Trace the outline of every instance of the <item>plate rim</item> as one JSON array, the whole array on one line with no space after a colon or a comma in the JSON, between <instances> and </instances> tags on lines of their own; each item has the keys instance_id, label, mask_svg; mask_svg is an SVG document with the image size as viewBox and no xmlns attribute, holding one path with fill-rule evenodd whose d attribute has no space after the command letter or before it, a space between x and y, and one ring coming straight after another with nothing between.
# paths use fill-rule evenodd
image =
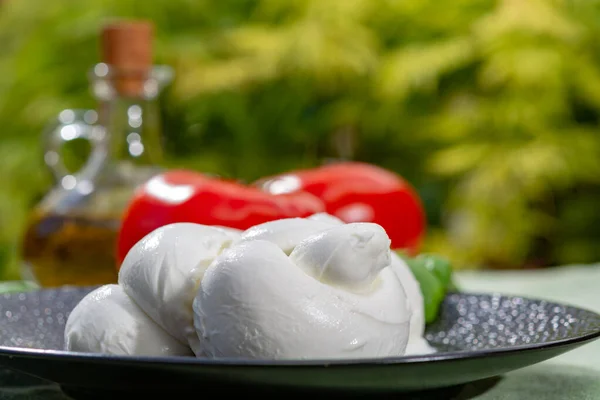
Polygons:
<instances>
[{"instance_id":1,"label":"plate rim","mask_svg":"<svg viewBox=\"0 0 600 400\"><path fill-rule=\"evenodd\" d=\"M556 349L572 345L584 345L600 338L600 331L577 338L565 339L547 344L522 345L511 347L465 351L444 352L438 355L423 355L392 357L355 359L266 360L256 359L228 358L211 359L188 356L177 357L133 356L112 355L56 350L43 350L14 347L0 346L0 357L15 358L40 358L74 362L88 361L96 363L148 365L164 365L210 367L251 368L297 368L368 367L388 365L397 365L448 362L467 359L471 360L527 352L537 350Z\"/></svg>"},{"instance_id":2,"label":"plate rim","mask_svg":"<svg viewBox=\"0 0 600 400\"><path fill-rule=\"evenodd\" d=\"M449 351L438 353L404 356L338 359L288 359L282 360L241 358L235 357L206 358L190 356L139 356L117 355L83 352L17 347L19 346L0 346L0 357L15 358L42 358L66 361L82 361L98 363L111 363L143 365L192 365L208 367L236 367L240 368L275 367L299 368L330 367L360 367L447 362L468 359L476 359L499 356L532 351L559 348L572 345L581 346L600 338L600 326L598 329L580 336L541 343L526 344L495 348L457 351ZM465 296L518 298L535 302L545 302L549 304L565 308L571 308L591 314L600 320L600 313L587 308L547 299L500 292L468 292L451 291L445 296L460 295ZM98 286L70 287L57 288L43 288L22 292L11 292L10 294L17 295L23 293L59 291L64 290L76 290L84 288L94 288Z\"/></svg>"}]
</instances>

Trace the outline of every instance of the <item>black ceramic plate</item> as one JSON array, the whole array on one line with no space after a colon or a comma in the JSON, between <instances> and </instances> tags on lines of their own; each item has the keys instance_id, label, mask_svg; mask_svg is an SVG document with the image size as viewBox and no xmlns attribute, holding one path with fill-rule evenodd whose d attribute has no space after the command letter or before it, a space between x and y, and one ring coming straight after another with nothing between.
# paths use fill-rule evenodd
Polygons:
<instances>
[{"instance_id":1,"label":"black ceramic plate","mask_svg":"<svg viewBox=\"0 0 600 400\"><path fill-rule=\"evenodd\" d=\"M452 386L494 376L548 359L587 343L600 336L600 315L586 310L539 300L497 295L448 294L437 321L428 327L426 338L439 352L430 355L394 358L358 360L258 361L237 359L209 360L189 357L173 358L126 357L62 352L64 326L70 311L90 289L80 288L57 289L0 295L0 365L57 382L63 386L96 390L158 391L162 388L170 391L176 388L200 393L208 386L233 387L251 389L260 388L304 390L413 391Z\"/></svg>"}]
</instances>

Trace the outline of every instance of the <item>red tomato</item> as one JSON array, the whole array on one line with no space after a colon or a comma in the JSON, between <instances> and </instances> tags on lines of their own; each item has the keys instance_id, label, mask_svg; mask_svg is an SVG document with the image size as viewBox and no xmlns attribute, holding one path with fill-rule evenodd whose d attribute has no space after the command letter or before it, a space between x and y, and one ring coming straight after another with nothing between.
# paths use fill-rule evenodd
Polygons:
<instances>
[{"instance_id":1,"label":"red tomato","mask_svg":"<svg viewBox=\"0 0 600 400\"><path fill-rule=\"evenodd\" d=\"M289 194L273 195L262 191L258 188L206 176L197 172L182 170L171 170L152 178L136 191L123 217L118 237L117 256L119 266L132 246L153 230L168 224L178 222L192 222L207 225L216 225L244 230L261 223L282 218L305 217L325 210L323 203L317 198L309 193L299 192Z\"/></svg>"},{"instance_id":2,"label":"red tomato","mask_svg":"<svg viewBox=\"0 0 600 400\"><path fill-rule=\"evenodd\" d=\"M398 175L392 172L370 164L355 162L342 162L311 169L299 170L259 180L256 184L268 193L298 193L304 191L312 194L323 200L327 212L347 222L375 222L385 229L392 241L392 249L406 249L411 255L417 253L425 233L426 221L424 209L418 195L412 186Z\"/></svg>"}]
</instances>

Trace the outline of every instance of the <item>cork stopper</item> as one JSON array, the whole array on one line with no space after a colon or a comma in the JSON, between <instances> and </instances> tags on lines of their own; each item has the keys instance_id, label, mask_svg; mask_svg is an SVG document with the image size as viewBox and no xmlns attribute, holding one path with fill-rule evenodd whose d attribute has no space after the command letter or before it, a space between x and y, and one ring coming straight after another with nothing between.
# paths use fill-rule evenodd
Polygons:
<instances>
[{"instance_id":1,"label":"cork stopper","mask_svg":"<svg viewBox=\"0 0 600 400\"><path fill-rule=\"evenodd\" d=\"M116 89L121 95L130 96L137 96L142 93L144 81L152 66L153 57L152 48L154 29L153 24L148 21L119 21L105 25L102 31L101 41L102 59L104 63L108 64L113 75L113 83Z\"/></svg>"}]
</instances>

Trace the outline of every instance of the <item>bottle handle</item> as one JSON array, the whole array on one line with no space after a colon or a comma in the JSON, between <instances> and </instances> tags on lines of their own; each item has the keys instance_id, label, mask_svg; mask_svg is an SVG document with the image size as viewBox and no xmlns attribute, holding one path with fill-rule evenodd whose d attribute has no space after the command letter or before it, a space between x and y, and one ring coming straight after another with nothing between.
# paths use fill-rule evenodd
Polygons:
<instances>
[{"instance_id":1,"label":"bottle handle","mask_svg":"<svg viewBox=\"0 0 600 400\"><path fill-rule=\"evenodd\" d=\"M44 162L53 175L56 181L60 183L67 189L73 188L82 177L90 177L94 175L103 163L106 154L105 137L105 129L97 123L98 117L96 111L81 109L65 109L59 113L56 120L51 123L46 129L44 136L43 150L44 156ZM89 141L91 147L90 155L82 167L76 171L70 171L66 166L61 156L61 149L67 143L76 139L84 139Z\"/></svg>"}]
</instances>

